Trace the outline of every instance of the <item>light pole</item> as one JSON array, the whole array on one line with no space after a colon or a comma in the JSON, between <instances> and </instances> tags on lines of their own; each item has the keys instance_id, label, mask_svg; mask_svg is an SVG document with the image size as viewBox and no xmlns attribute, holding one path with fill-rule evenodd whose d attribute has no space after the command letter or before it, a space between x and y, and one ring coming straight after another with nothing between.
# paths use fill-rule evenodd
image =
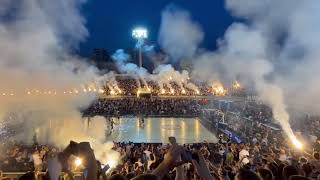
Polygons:
<instances>
[{"instance_id":1,"label":"light pole","mask_svg":"<svg viewBox=\"0 0 320 180\"><path fill-rule=\"evenodd\" d=\"M139 67L142 67L142 47L144 43L144 40L148 38L148 30L142 27L137 27L139 28L135 28L132 32L132 37L138 40L136 47L137 48L139 49Z\"/></svg>"}]
</instances>

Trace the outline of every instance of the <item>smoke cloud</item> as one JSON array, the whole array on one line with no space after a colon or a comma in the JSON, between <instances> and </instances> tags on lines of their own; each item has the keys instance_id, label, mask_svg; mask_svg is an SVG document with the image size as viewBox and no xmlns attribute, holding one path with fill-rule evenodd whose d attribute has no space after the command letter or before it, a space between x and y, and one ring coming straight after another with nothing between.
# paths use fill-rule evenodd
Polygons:
<instances>
[{"instance_id":1,"label":"smoke cloud","mask_svg":"<svg viewBox=\"0 0 320 180\"><path fill-rule=\"evenodd\" d=\"M129 62L130 60L130 55L126 54L123 49L119 49L114 53L112 57L116 63L118 68L120 72L129 74L130 75L137 75L143 82L145 86L145 87L149 87L146 80L151 80L155 82L159 85L160 89L163 90L165 85L169 87L169 89L172 89L170 82L173 82L179 86L181 90L185 91L185 87L194 91L198 93L198 87L189 81L190 77L188 72L184 70L181 72L175 70L171 64L161 64L156 67L151 74L144 68L143 67L139 67L135 64Z\"/></svg>"},{"instance_id":2,"label":"smoke cloud","mask_svg":"<svg viewBox=\"0 0 320 180\"><path fill-rule=\"evenodd\" d=\"M159 34L159 43L163 49L170 55L172 60L176 62L184 58L191 58L196 52L199 45L202 41L204 37L204 34L201 29L199 25L191 20L191 16L188 12L173 6L168 6L163 12L161 22Z\"/></svg>"},{"instance_id":3,"label":"smoke cloud","mask_svg":"<svg viewBox=\"0 0 320 180\"><path fill-rule=\"evenodd\" d=\"M318 58L319 56L318 47L320 43L319 34L319 30L320 26L317 25L316 20L319 15L318 9L314 7L319 7L320 3L313 0L305 2L284 0L280 2L276 1L262 1L251 3L244 0L240 1L228 0L226 2L227 8L231 10L234 14L247 19L253 24L248 26L249 30L261 34L265 39L263 42L253 41L250 50L255 52L257 46L263 43L265 51L265 57L272 69L268 74L273 84L279 87L282 91L284 101L289 107L307 112L314 112L318 113L320 99L316 92L320 91L316 78L319 74L316 69L319 64ZM247 36L247 31L242 35ZM245 6L245 4L252 4L249 6ZM233 39L239 38L237 35Z\"/></svg>"},{"instance_id":4,"label":"smoke cloud","mask_svg":"<svg viewBox=\"0 0 320 180\"><path fill-rule=\"evenodd\" d=\"M138 75L141 77L145 77L148 73L149 74L147 70L146 69L142 67L138 67L136 64L132 63L129 62L131 58L129 54L128 54L122 49L118 49L112 56L112 57L116 64L120 72L125 73L131 74Z\"/></svg>"},{"instance_id":5,"label":"smoke cloud","mask_svg":"<svg viewBox=\"0 0 320 180\"><path fill-rule=\"evenodd\" d=\"M260 99L272 107L275 119L279 122L284 130L294 142L293 133L290 127L288 109L292 109L296 111L319 113L320 99L318 95L320 88L316 78L320 75L316 68L320 65L318 48L320 44L319 33L320 26L316 22L320 14L316 7L319 7L320 2L315 0L305 2L286 0L280 2L275 0L266 0L253 2L249 0L226 0L226 7L233 15L243 19L243 21L233 23L227 30L223 38L218 40L218 49L215 51L199 51L200 47L201 41L194 42L194 36L184 36L184 39L180 41L175 39L169 46L162 44L167 53L173 56L182 52L193 52L188 56L193 57L194 67L192 74L194 78L209 82L215 79L229 82L240 78L247 88L253 86L258 94ZM164 28L161 39L174 39L170 34L174 34L175 30L172 30L168 24L185 24L186 20L180 17L180 10L168 13L168 9L163 12L162 24L167 24ZM190 45L194 50L190 51L182 46L180 46L181 42L194 43ZM193 29L195 22L190 22L185 29ZM199 37L203 36L203 32L197 32Z\"/></svg>"},{"instance_id":6,"label":"smoke cloud","mask_svg":"<svg viewBox=\"0 0 320 180\"><path fill-rule=\"evenodd\" d=\"M70 140L91 142L96 149L103 150L104 130L98 127L104 127L101 123L105 123L104 117L94 118L92 125L95 130L85 128L80 110L86 108L97 96L82 92L82 88L87 84L99 80L99 73L96 68L88 65L84 60L72 53L73 49L88 36L84 18L80 15L80 8L84 0L47 0L9 1L5 0L0 2L0 106L1 132L10 139L31 143L35 134L39 143L47 143L63 147L68 144ZM14 134L10 134L10 130L6 135L4 130L14 128Z\"/></svg>"}]
</instances>

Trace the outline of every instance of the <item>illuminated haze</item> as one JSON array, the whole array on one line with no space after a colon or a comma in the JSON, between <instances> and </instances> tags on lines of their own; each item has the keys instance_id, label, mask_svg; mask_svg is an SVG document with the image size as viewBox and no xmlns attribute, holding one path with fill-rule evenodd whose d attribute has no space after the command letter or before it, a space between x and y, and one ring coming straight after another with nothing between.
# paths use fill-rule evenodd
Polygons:
<instances>
[{"instance_id":1,"label":"illuminated haze","mask_svg":"<svg viewBox=\"0 0 320 180\"><path fill-rule=\"evenodd\" d=\"M242 19L242 23L238 22L233 23L226 31L224 37L217 41L218 47L217 51L199 51L199 42L194 42L193 36L189 37L187 33L182 37L183 41L179 42L172 41L173 44L160 43L167 53L174 57L180 52L192 52L194 70L192 73L193 77L210 83L215 79L221 80L225 82L229 82L235 79L239 79L248 87L253 85L258 94L259 98L273 109L274 118L279 122L286 133L294 141L293 133L290 127L288 109L292 109L296 111L311 113L317 113L320 106L320 98L318 94L320 87L318 78L320 74L318 70L320 64L318 47L320 47L320 26L317 22L320 15L318 9L320 2L315 0L306 1L290 0L279 1L273 0L265 0L253 2L249 0L226 0L226 8L235 16ZM162 19L170 22L164 22L167 24L173 23L180 24L190 24L182 29L183 31L190 32L198 32L199 28L192 25L198 23L193 22L190 16L187 18L179 18L180 9L175 9L170 11L164 10ZM166 29L163 39L169 39L177 32L169 27L161 26ZM181 42L194 43L188 47L196 47L197 50L190 51L184 46L180 46ZM175 17L169 18L164 18L171 14ZM178 51L171 47L181 48ZM183 22L174 22L178 19ZM202 31L198 36L202 36Z\"/></svg>"},{"instance_id":2,"label":"illuminated haze","mask_svg":"<svg viewBox=\"0 0 320 180\"><path fill-rule=\"evenodd\" d=\"M37 138L40 143L47 143L63 147L68 144L70 140L81 141L90 141L94 149L98 149L103 150L105 134L105 129L102 129L106 120L102 117L97 117L93 118L90 129L85 127L80 110L87 107L96 97L93 94L89 95L82 92L82 87L87 83L91 83L98 79L98 73L97 69L86 64L84 60L73 54L71 50L77 47L79 42L83 41L88 36L88 32L85 26L85 21L78 10L85 1L73 0L49 0L7 1L0 1L0 83L0 92L5 94L0 96L0 116L2 127L1 132L9 127L14 127L16 131L13 137L7 137L30 144L35 133L37 134ZM112 148L107 148L106 152ZM42 93L36 93L37 90Z\"/></svg>"}]
</instances>

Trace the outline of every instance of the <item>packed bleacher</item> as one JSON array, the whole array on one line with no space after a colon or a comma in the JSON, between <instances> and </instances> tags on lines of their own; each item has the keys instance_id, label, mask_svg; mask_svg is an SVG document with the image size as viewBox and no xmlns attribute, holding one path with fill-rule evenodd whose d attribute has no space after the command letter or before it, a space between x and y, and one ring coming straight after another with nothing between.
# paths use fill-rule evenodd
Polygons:
<instances>
[{"instance_id":1,"label":"packed bleacher","mask_svg":"<svg viewBox=\"0 0 320 180\"><path fill-rule=\"evenodd\" d=\"M227 108L220 107L224 111L216 111L206 112L202 113L202 118L209 122L212 128L226 129L231 132L240 139L244 142L264 142L266 143L275 141L280 142L284 141L283 137L285 136L281 130L280 126L273 118L272 112L270 108L262 104L252 102L243 104L241 106L233 104ZM290 122L294 131L299 139L303 140L307 144L314 144L319 136L320 138L320 120L319 116L308 116L304 117L298 118ZM222 119L221 114L225 117Z\"/></svg>"},{"instance_id":2,"label":"packed bleacher","mask_svg":"<svg viewBox=\"0 0 320 180\"><path fill-rule=\"evenodd\" d=\"M176 82L172 81L165 83L160 83L156 81L142 79L138 77L122 76L117 76L114 82L107 83L104 87L104 95L113 95L132 96L136 96L139 88L144 88L148 89L153 96L211 96L215 94L214 91L210 85L202 83L193 85L194 86L189 86L184 83L178 85ZM225 92L223 95L241 96L245 96L245 92L243 88L236 89L232 88L232 87L228 89L224 87ZM216 94L217 95L221 96L223 94Z\"/></svg>"},{"instance_id":3,"label":"packed bleacher","mask_svg":"<svg viewBox=\"0 0 320 180\"><path fill-rule=\"evenodd\" d=\"M220 124L240 137L242 141L238 142L222 131L218 131L220 135L217 143L200 142L193 144L148 144L125 142L114 142L113 150L120 154L120 158L112 168L105 162L96 161L94 152L87 143L72 143L63 150L49 145L25 145L21 142L0 144L0 169L2 173L0 177L6 177L7 172L22 172L29 177L43 176L44 180L53 174L49 165L52 159L58 158L55 162L62 165L63 179L73 178L78 170L81 174L74 179L187 179L235 179L239 180L252 179L274 180L315 179L320 179L320 149L319 126L320 118L316 116L307 116L298 122L309 120L303 126L293 123L293 130L300 132L299 139L303 140L305 147L301 150L293 146L280 129L275 126L272 117L272 111L265 105L253 103L238 104L234 103L226 106L220 103L217 110L206 112L202 111L198 101L187 99L158 98L148 99L128 98L120 99L101 99L96 102L87 110L88 116L94 115L113 116L123 116L127 114L140 115L164 115L173 116L192 115L197 116L201 113L214 128L221 128ZM75 156L81 156L83 160L82 166L75 166Z\"/></svg>"},{"instance_id":4,"label":"packed bleacher","mask_svg":"<svg viewBox=\"0 0 320 180\"><path fill-rule=\"evenodd\" d=\"M108 116L117 116L136 115L159 116L184 117L188 116L189 117L194 117L199 115L200 111L200 106L197 100L190 99L170 98L154 98L150 99L138 98L120 98L116 99L100 99L93 103L89 108L85 110L84 114L87 116L93 116L97 115Z\"/></svg>"}]
</instances>

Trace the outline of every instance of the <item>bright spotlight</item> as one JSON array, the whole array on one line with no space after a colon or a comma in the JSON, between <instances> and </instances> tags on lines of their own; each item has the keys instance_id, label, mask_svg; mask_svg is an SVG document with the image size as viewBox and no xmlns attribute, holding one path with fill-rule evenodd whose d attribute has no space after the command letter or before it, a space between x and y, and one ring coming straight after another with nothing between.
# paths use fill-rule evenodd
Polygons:
<instances>
[{"instance_id":1,"label":"bright spotlight","mask_svg":"<svg viewBox=\"0 0 320 180\"><path fill-rule=\"evenodd\" d=\"M148 38L148 30L144 28L140 27L136 28L132 31L132 36L137 39L144 39Z\"/></svg>"}]
</instances>

